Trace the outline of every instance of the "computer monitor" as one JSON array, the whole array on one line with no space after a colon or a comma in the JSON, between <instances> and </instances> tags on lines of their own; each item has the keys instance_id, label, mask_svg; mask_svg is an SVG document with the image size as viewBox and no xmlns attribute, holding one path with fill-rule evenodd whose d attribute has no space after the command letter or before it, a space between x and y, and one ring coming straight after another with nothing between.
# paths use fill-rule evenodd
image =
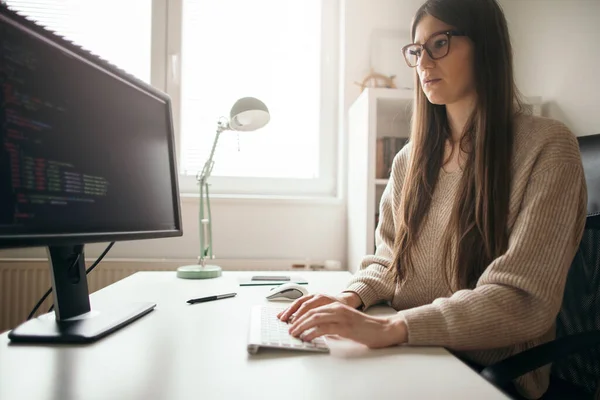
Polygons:
<instances>
[{"instance_id":1,"label":"computer monitor","mask_svg":"<svg viewBox=\"0 0 600 400\"><path fill-rule=\"evenodd\" d=\"M9 333L12 342L81 342L94 341L146 314L155 307L155 303L125 304L110 310L91 310L84 261L84 245L90 243L182 236L182 230L171 106L168 96L76 45L50 32L0 4L0 248L46 246L51 270L55 312L27 321Z\"/></svg>"}]
</instances>

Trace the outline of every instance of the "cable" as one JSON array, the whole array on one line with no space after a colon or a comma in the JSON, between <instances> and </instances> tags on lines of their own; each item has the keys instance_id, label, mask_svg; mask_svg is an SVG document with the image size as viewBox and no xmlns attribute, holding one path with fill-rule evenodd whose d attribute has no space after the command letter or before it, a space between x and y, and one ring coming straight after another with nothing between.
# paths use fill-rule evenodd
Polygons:
<instances>
[{"instance_id":1,"label":"cable","mask_svg":"<svg viewBox=\"0 0 600 400\"><path fill-rule=\"evenodd\" d=\"M104 257L110 250L115 243L116 242L111 242L104 251L97 259L86 271L86 276L99 264ZM53 310L54 306L54 305L55 304L51 305L48 311L49 312Z\"/></svg>"},{"instance_id":2,"label":"cable","mask_svg":"<svg viewBox=\"0 0 600 400\"><path fill-rule=\"evenodd\" d=\"M104 251L97 259L92 266L89 267L86 271L86 276L96 267L110 250L115 243L116 242L111 242ZM30 320L41 305L52 292L52 286L47 291L37 303L27 318L27 320ZM73 268L75 264L79 261L79 255L73 264L72 264L70 268ZM48 312L52 311L54 305L52 305L48 311Z\"/></svg>"}]
</instances>

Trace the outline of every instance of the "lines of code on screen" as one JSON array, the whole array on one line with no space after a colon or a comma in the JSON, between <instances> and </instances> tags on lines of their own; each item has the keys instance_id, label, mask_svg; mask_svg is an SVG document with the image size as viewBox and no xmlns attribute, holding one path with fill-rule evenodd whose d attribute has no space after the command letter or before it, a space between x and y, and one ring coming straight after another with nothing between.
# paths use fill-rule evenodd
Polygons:
<instances>
[{"instance_id":1,"label":"lines of code on screen","mask_svg":"<svg viewBox=\"0 0 600 400\"><path fill-rule=\"evenodd\" d=\"M117 232L173 229L175 225L171 176L168 115L165 102L135 86L43 40L0 21L0 234Z\"/></svg>"},{"instance_id":2,"label":"lines of code on screen","mask_svg":"<svg viewBox=\"0 0 600 400\"><path fill-rule=\"evenodd\" d=\"M64 161L45 158L43 152L35 150L47 146L45 142L53 139L52 135L55 130L52 124L52 119L61 119L60 115L69 112L64 105L54 104L49 100L30 94L36 90L30 86L39 63L34 54L25 48L16 46L5 40L3 44L3 72L7 73L3 86L5 125L4 149L7 154L10 167L10 179L13 192L17 194L12 221L18 224L35 217L35 209L27 205L67 205L77 202L94 203L98 197L107 195L109 184L104 177L88 175L76 169L74 165Z\"/></svg>"}]
</instances>

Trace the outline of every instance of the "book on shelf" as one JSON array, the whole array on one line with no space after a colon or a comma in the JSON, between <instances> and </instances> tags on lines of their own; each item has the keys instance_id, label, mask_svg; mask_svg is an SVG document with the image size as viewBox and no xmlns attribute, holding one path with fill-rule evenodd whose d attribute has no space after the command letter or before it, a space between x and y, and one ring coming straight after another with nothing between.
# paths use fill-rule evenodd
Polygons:
<instances>
[{"instance_id":1,"label":"book on shelf","mask_svg":"<svg viewBox=\"0 0 600 400\"><path fill-rule=\"evenodd\" d=\"M408 141L408 138L403 138L388 136L377 138L376 153L376 179L387 179L390 177L393 160L396 154L405 146Z\"/></svg>"}]
</instances>

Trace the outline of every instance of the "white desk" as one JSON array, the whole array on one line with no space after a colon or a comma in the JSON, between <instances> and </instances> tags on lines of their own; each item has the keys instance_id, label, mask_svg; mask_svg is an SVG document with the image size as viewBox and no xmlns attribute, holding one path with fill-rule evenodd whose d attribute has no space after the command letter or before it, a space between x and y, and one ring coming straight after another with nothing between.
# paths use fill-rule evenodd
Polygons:
<instances>
[{"instance_id":1,"label":"white desk","mask_svg":"<svg viewBox=\"0 0 600 400\"><path fill-rule=\"evenodd\" d=\"M279 400L308 399L507 399L504 395L443 348L413 348L402 346L379 350L371 350L351 342L341 343L328 354L305 353L267 350L251 357L246 350L247 329L251 305L267 303L264 297L270 286L238 287L237 279L254 273L225 272L222 278L210 280L180 280L171 272L142 272L132 276L91 295L92 308L128 301L154 301L158 306L151 313L93 344L78 346L20 345L10 344L6 333L0 336L0 400L47 399L65 400L102 399L275 399ZM312 292L337 293L343 289L350 275L346 272L300 272L309 282L308 289ZM189 298L225 292L233 288L238 297L193 305L185 304Z\"/></svg>"}]
</instances>

